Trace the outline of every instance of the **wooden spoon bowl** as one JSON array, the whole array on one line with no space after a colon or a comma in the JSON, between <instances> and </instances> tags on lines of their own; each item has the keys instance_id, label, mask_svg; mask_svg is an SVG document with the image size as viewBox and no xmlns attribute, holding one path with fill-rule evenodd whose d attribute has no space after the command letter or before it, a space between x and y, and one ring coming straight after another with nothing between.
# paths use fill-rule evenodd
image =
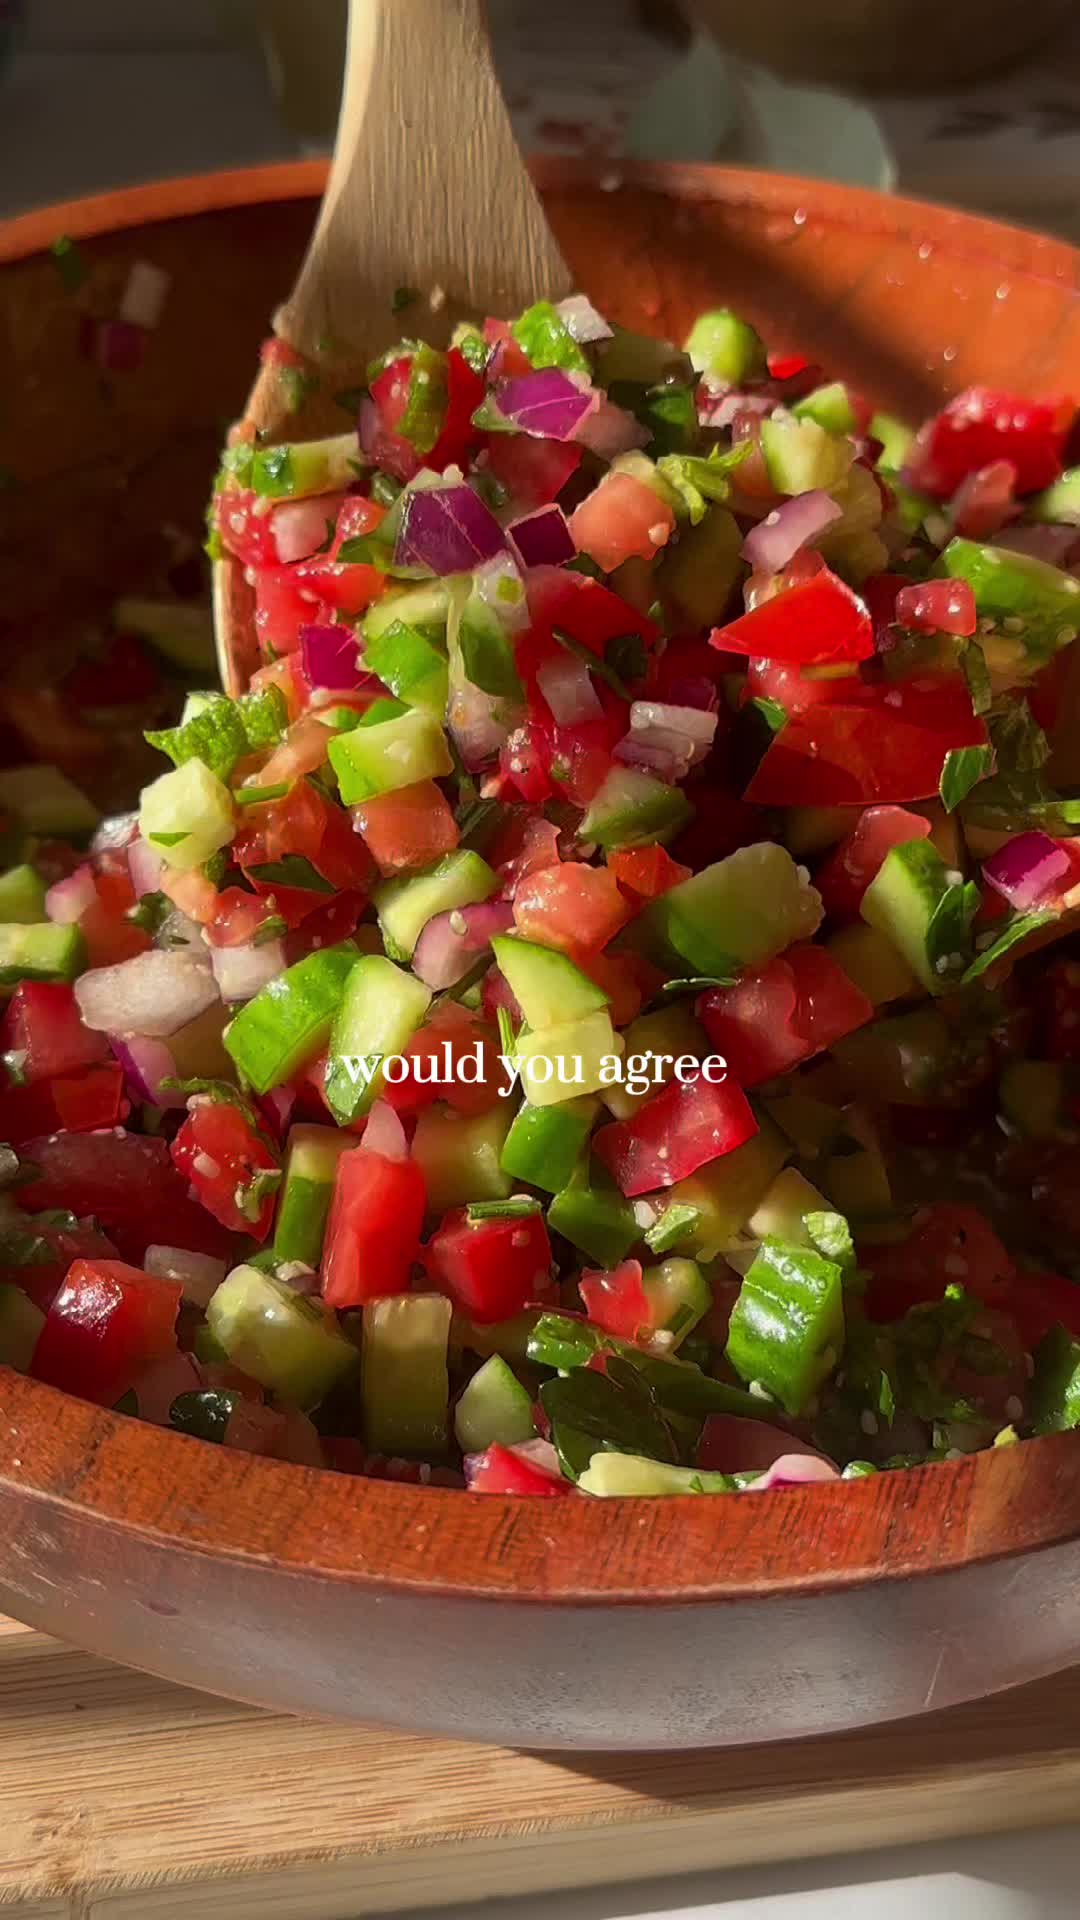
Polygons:
<instances>
[{"instance_id":1,"label":"wooden spoon bowl","mask_svg":"<svg viewBox=\"0 0 1080 1920\"><path fill-rule=\"evenodd\" d=\"M863 1482L720 1499L517 1501L312 1472L226 1451L123 1418L0 1370L0 1607L65 1638L188 1684L272 1705L528 1745L598 1748L734 1744L822 1732L944 1706L1054 1671L1080 1656L1080 1443L1071 1434ZM221 431L245 385L268 315L294 276L324 176L310 164L153 186L16 220L0 232L0 350L12 370L0 455L19 483L0 497L0 608L20 643L34 646L61 612L139 587L167 520L197 524ZM565 163L537 170L555 234L578 281L616 320L677 334L697 308L722 299L745 312L779 347L802 350L910 417L976 377L1034 393L1075 388L1080 377L1080 256L1064 245L963 216L830 186L695 167L634 169L617 188ZM173 273L172 295L141 369L103 384L78 351L79 315L45 250L59 231L79 238L101 295L140 257Z\"/></svg>"}]
</instances>

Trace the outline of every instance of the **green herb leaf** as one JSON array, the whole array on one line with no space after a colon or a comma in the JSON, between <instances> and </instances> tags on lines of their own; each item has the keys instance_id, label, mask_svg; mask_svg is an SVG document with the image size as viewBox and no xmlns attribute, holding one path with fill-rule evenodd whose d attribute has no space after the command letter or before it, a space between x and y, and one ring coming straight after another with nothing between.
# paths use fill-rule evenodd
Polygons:
<instances>
[{"instance_id":1,"label":"green herb leaf","mask_svg":"<svg viewBox=\"0 0 1080 1920\"><path fill-rule=\"evenodd\" d=\"M65 234L60 234L51 245L50 252L57 267L66 293L74 293L84 284L88 274L86 260L76 242Z\"/></svg>"},{"instance_id":2,"label":"green herb leaf","mask_svg":"<svg viewBox=\"0 0 1080 1920\"><path fill-rule=\"evenodd\" d=\"M147 743L166 754L178 768L193 759L198 759L221 779L226 779L239 758L248 751L249 743L238 705L224 696L214 696L197 714L180 726L171 729L146 731ZM165 844L158 835L154 837Z\"/></svg>"},{"instance_id":3,"label":"green herb leaf","mask_svg":"<svg viewBox=\"0 0 1080 1920\"><path fill-rule=\"evenodd\" d=\"M772 734L778 733L786 724L789 716L785 708L776 700L768 696L757 696L748 704L761 713Z\"/></svg>"},{"instance_id":4,"label":"green herb leaf","mask_svg":"<svg viewBox=\"0 0 1080 1920\"><path fill-rule=\"evenodd\" d=\"M260 1131L260 1123L255 1109L252 1104L236 1086L223 1080L195 1076L189 1078L169 1077L162 1080L161 1085L165 1088L179 1091L190 1100L195 1097L220 1105L236 1106L255 1131Z\"/></svg>"},{"instance_id":5,"label":"green herb leaf","mask_svg":"<svg viewBox=\"0 0 1080 1920\"><path fill-rule=\"evenodd\" d=\"M945 758L939 784L939 792L946 812L952 812L975 786L989 774L993 761L993 750L988 744L949 750Z\"/></svg>"},{"instance_id":6,"label":"green herb leaf","mask_svg":"<svg viewBox=\"0 0 1080 1920\"><path fill-rule=\"evenodd\" d=\"M168 849L178 845L189 837L187 830L180 832L165 832L153 833L148 836L149 843Z\"/></svg>"},{"instance_id":7,"label":"green herb leaf","mask_svg":"<svg viewBox=\"0 0 1080 1920\"><path fill-rule=\"evenodd\" d=\"M687 997L717 987L728 987L735 984L739 969L736 962L732 960L730 973L723 976L691 976L672 978L666 981L657 989L650 1002L650 1006L662 1005L674 1000Z\"/></svg>"},{"instance_id":8,"label":"green herb leaf","mask_svg":"<svg viewBox=\"0 0 1080 1920\"><path fill-rule=\"evenodd\" d=\"M1049 760L1051 749L1047 735L1037 722L1027 701L1023 698L1004 695L990 708L987 723L997 766L1002 773L1029 773L1038 770Z\"/></svg>"},{"instance_id":9,"label":"green herb leaf","mask_svg":"<svg viewBox=\"0 0 1080 1920\"><path fill-rule=\"evenodd\" d=\"M750 454L756 444L748 438L725 450L716 448L706 457L681 454L666 454L657 463L659 473L680 497L685 515L694 526L703 519L709 503L726 501L730 494L730 476Z\"/></svg>"},{"instance_id":10,"label":"green herb leaf","mask_svg":"<svg viewBox=\"0 0 1080 1920\"><path fill-rule=\"evenodd\" d=\"M582 661L592 673L610 687L621 699L632 701L633 695L619 674L608 662L606 658L602 659L585 644L561 628L552 627L552 638L567 651Z\"/></svg>"},{"instance_id":11,"label":"green herb leaf","mask_svg":"<svg viewBox=\"0 0 1080 1920\"><path fill-rule=\"evenodd\" d=\"M373 501L386 508L392 507L402 492L402 483L391 475L378 469L371 477L370 496Z\"/></svg>"},{"instance_id":12,"label":"green herb leaf","mask_svg":"<svg viewBox=\"0 0 1080 1920\"><path fill-rule=\"evenodd\" d=\"M276 1194L281 1185L283 1174L280 1168L265 1169L260 1168L246 1184L237 1187L234 1197L238 1209L245 1219L254 1224L258 1222L267 1199Z\"/></svg>"},{"instance_id":13,"label":"green herb leaf","mask_svg":"<svg viewBox=\"0 0 1080 1920\"><path fill-rule=\"evenodd\" d=\"M125 917L133 924L139 927L152 936L156 935L172 909L172 903L163 892L153 892L142 896L137 905L129 910Z\"/></svg>"},{"instance_id":14,"label":"green herb leaf","mask_svg":"<svg viewBox=\"0 0 1080 1920\"><path fill-rule=\"evenodd\" d=\"M261 923L252 936L252 945L258 947L284 937L288 930L287 923L281 916L272 914Z\"/></svg>"},{"instance_id":15,"label":"green herb leaf","mask_svg":"<svg viewBox=\"0 0 1080 1920\"><path fill-rule=\"evenodd\" d=\"M261 885L272 887L276 885L285 886L326 894L333 893L334 889L315 869L305 857L298 855L287 855L277 861L248 869L251 878L256 879Z\"/></svg>"},{"instance_id":16,"label":"green herb leaf","mask_svg":"<svg viewBox=\"0 0 1080 1920\"><path fill-rule=\"evenodd\" d=\"M399 436L407 441L419 455L424 455L433 449L440 435L445 417L448 397L446 355L421 342L411 357L407 404L396 429Z\"/></svg>"},{"instance_id":17,"label":"green herb leaf","mask_svg":"<svg viewBox=\"0 0 1080 1920\"><path fill-rule=\"evenodd\" d=\"M236 805L242 808L273 802L286 796L290 790L289 782L282 782L267 786L243 786L233 790L233 798Z\"/></svg>"},{"instance_id":18,"label":"green herb leaf","mask_svg":"<svg viewBox=\"0 0 1080 1920\"><path fill-rule=\"evenodd\" d=\"M465 325L456 330L451 344L460 352L472 371L481 374L485 371L491 350L479 329Z\"/></svg>"},{"instance_id":19,"label":"green herb leaf","mask_svg":"<svg viewBox=\"0 0 1080 1920\"><path fill-rule=\"evenodd\" d=\"M546 1381L540 1390L540 1402L551 1424L552 1436L564 1472L577 1481L597 1451L626 1452L677 1465L680 1456L672 1431L646 1381L632 1366L611 1356L603 1373L582 1366L567 1376Z\"/></svg>"},{"instance_id":20,"label":"green herb leaf","mask_svg":"<svg viewBox=\"0 0 1080 1920\"><path fill-rule=\"evenodd\" d=\"M648 652L644 641L639 633L633 632L615 636L607 642L604 651L605 662L623 684L631 684L644 678L648 665Z\"/></svg>"},{"instance_id":21,"label":"green herb leaf","mask_svg":"<svg viewBox=\"0 0 1080 1920\"><path fill-rule=\"evenodd\" d=\"M962 984L966 985L982 977L1008 955L1013 948L1027 940L1034 932L1060 917L1051 912L1035 911L1017 915L967 969L963 976Z\"/></svg>"},{"instance_id":22,"label":"green herb leaf","mask_svg":"<svg viewBox=\"0 0 1080 1920\"><path fill-rule=\"evenodd\" d=\"M539 301L525 311L512 325L512 334L535 369L553 367L590 374L590 362L555 307L548 301Z\"/></svg>"},{"instance_id":23,"label":"green herb leaf","mask_svg":"<svg viewBox=\"0 0 1080 1920\"><path fill-rule=\"evenodd\" d=\"M534 1199L520 1196L470 1204L467 1209L468 1224L477 1224L487 1220L515 1219L529 1217L541 1211L540 1202Z\"/></svg>"},{"instance_id":24,"label":"green herb leaf","mask_svg":"<svg viewBox=\"0 0 1080 1920\"><path fill-rule=\"evenodd\" d=\"M170 1424L179 1431L210 1442L219 1444L223 1442L229 1419L243 1398L237 1391L204 1389L183 1393L174 1400L169 1411Z\"/></svg>"},{"instance_id":25,"label":"green herb leaf","mask_svg":"<svg viewBox=\"0 0 1080 1920\"><path fill-rule=\"evenodd\" d=\"M278 688L270 687L257 694L242 695L235 705L249 751L255 752L279 744L288 726L288 711L284 697Z\"/></svg>"}]
</instances>

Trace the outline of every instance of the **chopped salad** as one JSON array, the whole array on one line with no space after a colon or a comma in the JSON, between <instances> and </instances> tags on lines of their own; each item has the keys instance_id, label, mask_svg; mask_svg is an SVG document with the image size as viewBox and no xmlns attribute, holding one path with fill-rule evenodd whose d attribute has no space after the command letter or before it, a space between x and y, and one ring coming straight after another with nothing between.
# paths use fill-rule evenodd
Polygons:
<instances>
[{"instance_id":1,"label":"chopped salad","mask_svg":"<svg viewBox=\"0 0 1080 1920\"><path fill-rule=\"evenodd\" d=\"M1080 628L1080 454L1075 403L970 388L915 433L723 310L701 315L681 348L612 326L582 297L457 331L448 351L406 338L372 365L343 434L270 446L244 425L231 433L211 503L209 554L250 592L260 663L240 696L192 690L177 724L146 735L164 759L132 815L108 819L54 767L4 776L22 824L0 887L4 1081L0 1104L0 1361L73 1394L205 1440L343 1472L547 1497L756 1491L928 1462L1080 1424L1080 764L1071 738ZM275 342L269 360L296 389L321 377Z\"/></svg>"}]
</instances>

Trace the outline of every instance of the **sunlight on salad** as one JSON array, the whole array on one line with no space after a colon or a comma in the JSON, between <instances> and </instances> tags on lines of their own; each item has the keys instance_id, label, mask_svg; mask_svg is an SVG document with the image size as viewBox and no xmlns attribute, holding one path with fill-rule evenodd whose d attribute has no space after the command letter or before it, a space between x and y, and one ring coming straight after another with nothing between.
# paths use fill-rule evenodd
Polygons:
<instances>
[{"instance_id":1,"label":"sunlight on salad","mask_svg":"<svg viewBox=\"0 0 1080 1920\"><path fill-rule=\"evenodd\" d=\"M1074 402L968 389L916 433L723 309L701 315L682 347L619 329L578 296L457 332L448 351L403 338L340 403L347 432L275 446L234 428L213 491L208 549L221 585L249 595L259 662L238 697L192 688L177 725L146 734L162 765L132 814L107 820L65 772L47 764L0 775L9 865L0 878L5 1083L0 1100L0 1361L67 1392L203 1441L352 1475L543 1497L757 1492L935 1462L1080 1425L1080 767L1075 741L1080 593L1080 448ZM321 376L276 341L264 356L300 406Z\"/></svg>"}]
</instances>

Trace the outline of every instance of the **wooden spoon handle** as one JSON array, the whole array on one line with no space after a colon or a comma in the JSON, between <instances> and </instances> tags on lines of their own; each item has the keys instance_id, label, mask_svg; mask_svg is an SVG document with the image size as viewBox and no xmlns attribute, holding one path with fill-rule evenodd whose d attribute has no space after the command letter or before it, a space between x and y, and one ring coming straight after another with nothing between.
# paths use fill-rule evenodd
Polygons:
<instances>
[{"instance_id":1,"label":"wooden spoon handle","mask_svg":"<svg viewBox=\"0 0 1080 1920\"><path fill-rule=\"evenodd\" d=\"M277 331L307 354L374 353L400 336L404 320L393 311L395 290L412 286L436 302L419 317L404 316L410 330L438 340L462 311L508 315L542 296L561 298L572 284L517 148L491 56L481 0L350 0L347 68L334 159L317 227L293 294L276 320Z\"/></svg>"}]
</instances>

